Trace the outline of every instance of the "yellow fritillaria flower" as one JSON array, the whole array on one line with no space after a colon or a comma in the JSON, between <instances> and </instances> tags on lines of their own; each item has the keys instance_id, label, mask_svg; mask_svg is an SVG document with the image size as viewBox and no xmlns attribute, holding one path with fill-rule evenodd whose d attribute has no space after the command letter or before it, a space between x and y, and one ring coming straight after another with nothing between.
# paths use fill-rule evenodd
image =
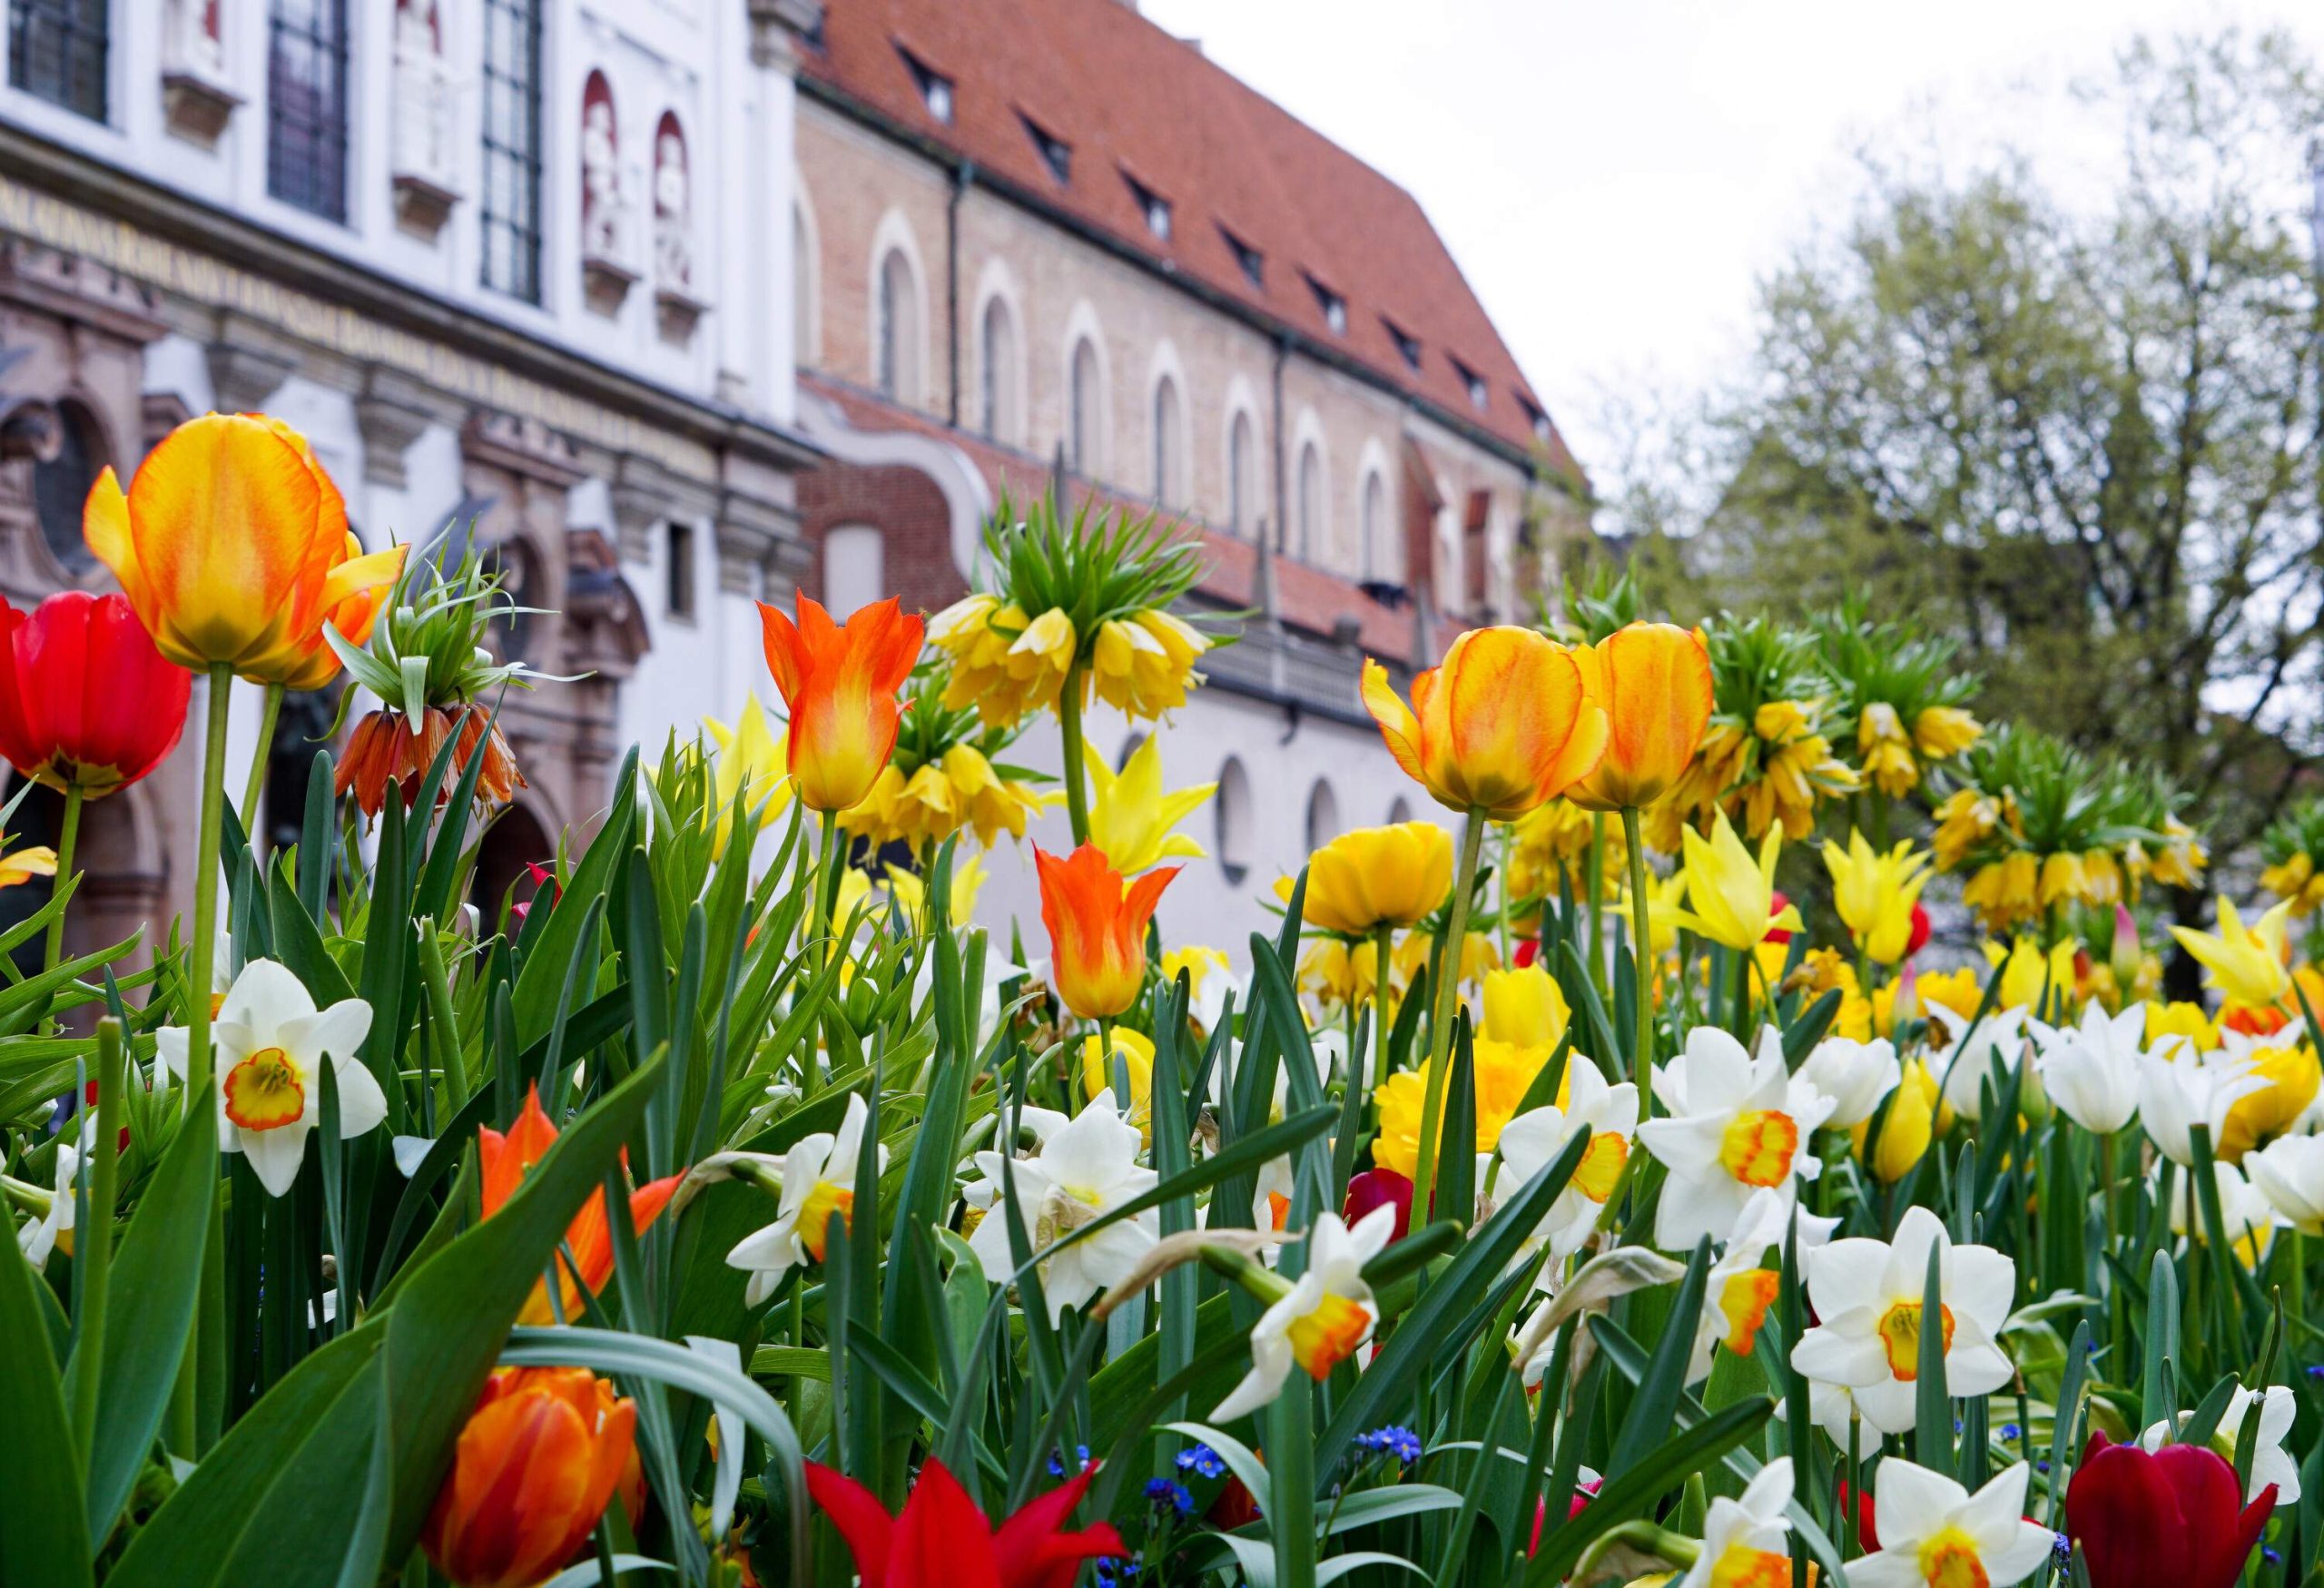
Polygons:
<instances>
[{"instance_id":1,"label":"yellow fritillaria flower","mask_svg":"<svg viewBox=\"0 0 2324 1588\"><path fill-rule=\"evenodd\" d=\"M732 726L709 717L702 724L715 744L712 787L714 824L714 855L723 856L729 839L738 794L747 806L761 806L758 829L763 830L788 803L791 796L786 757L787 733L773 730L754 692L748 695Z\"/></svg>"},{"instance_id":2,"label":"yellow fritillaria flower","mask_svg":"<svg viewBox=\"0 0 2324 1588\"><path fill-rule=\"evenodd\" d=\"M929 639L953 660L942 703L949 711L972 706L987 726L1012 726L1029 712L1053 706L1074 658L1077 638L1071 620L1059 608L1029 619L1020 607L988 594L970 595L937 616L930 624Z\"/></svg>"},{"instance_id":3,"label":"yellow fritillaria flower","mask_svg":"<svg viewBox=\"0 0 2324 1588\"><path fill-rule=\"evenodd\" d=\"M1983 727L1973 715L1961 707L1940 705L1925 707L1915 718L1911 735L1921 757L1930 761L1942 760L1961 754L1977 742L1984 733Z\"/></svg>"},{"instance_id":4,"label":"yellow fritillaria flower","mask_svg":"<svg viewBox=\"0 0 2324 1588\"><path fill-rule=\"evenodd\" d=\"M1029 819L1065 798L1061 791L1039 792L1021 783L1001 777L983 753L970 745L960 744L947 749L940 759L944 776L950 784L960 819L973 829L980 843L989 848L1002 830L1016 839L1023 839Z\"/></svg>"},{"instance_id":5,"label":"yellow fritillaria flower","mask_svg":"<svg viewBox=\"0 0 2324 1588\"><path fill-rule=\"evenodd\" d=\"M1803 930L1797 908L1787 903L1778 912L1774 904L1774 880L1783 836L1780 825L1768 828L1756 860L1721 811L1708 839L1689 827L1683 832L1685 881L1689 909L1676 913L1673 924L1739 952L1749 952L1775 929Z\"/></svg>"},{"instance_id":6,"label":"yellow fritillaria flower","mask_svg":"<svg viewBox=\"0 0 2324 1588\"><path fill-rule=\"evenodd\" d=\"M1885 853L1876 852L1861 832L1852 831L1846 850L1828 839L1823 846L1823 857L1834 883L1836 909L1856 941L1871 960L1891 966L1902 961L1911 940L1913 910L1928 879L1929 855L1915 852L1909 841L1899 842Z\"/></svg>"},{"instance_id":7,"label":"yellow fritillaria flower","mask_svg":"<svg viewBox=\"0 0 2324 1588\"><path fill-rule=\"evenodd\" d=\"M1172 829L1204 804L1216 789L1214 782L1165 793L1163 786L1158 739L1150 735L1140 744L1118 774L1093 751L1085 746L1085 758L1090 779L1091 802L1089 840L1124 876L1135 875L1173 857L1199 858L1206 853L1193 837Z\"/></svg>"},{"instance_id":8,"label":"yellow fritillaria flower","mask_svg":"<svg viewBox=\"0 0 2324 1588\"><path fill-rule=\"evenodd\" d=\"M1915 753L1914 740L1908 735L1894 705L1884 701L1867 704L1859 715L1857 732L1858 749L1864 773L1883 794L1896 799L1910 793L1919 781L1920 770Z\"/></svg>"},{"instance_id":9,"label":"yellow fritillaria flower","mask_svg":"<svg viewBox=\"0 0 2324 1588\"><path fill-rule=\"evenodd\" d=\"M2207 970L2207 983L2221 991L2229 1001L2255 1010L2272 1008L2289 996L2293 983L2286 966L2286 933L2292 902L2284 900L2270 909L2250 928L2245 927L2232 902L2221 895L2218 902L2220 932L2213 934L2175 925L2170 929L2180 944Z\"/></svg>"},{"instance_id":10,"label":"yellow fritillaria flower","mask_svg":"<svg viewBox=\"0 0 2324 1588\"><path fill-rule=\"evenodd\" d=\"M952 866L948 899L948 919L955 928L973 920L976 905L987 878L981 853L956 854ZM918 930L926 930L926 883L921 876L892 863L885 867L891 895Z\"/></svg>"},{"instance_id":11,"label":"yellow fritillaria flower","mask_svg":"<svg viewBox=\"0 0 2324 1588\"><path fill-rule=\"evenodd\" d=\"M1167 611L1151 608L1101 624L1092 647L1090 679L1098 696L1132 718L1153 718L1184 705L1189 689L1203 681L1194 664L1214 644L1207 636Z\"/></svg>"},{"instance_id":12,"label":"yellow fritillaria flower","mask_svg":"<svg viewBox=\"0 0 2324 1588\"><path fill-rule=\"evenodd\" d=\"M841 830L865 838L876 846L899 842L917 851L947 838L960 826L963 814L956 802L953 786L938 765L925 764L907 775L891 761L880 774L863 800L836 814Z\"/></svg>"}]
</instances>

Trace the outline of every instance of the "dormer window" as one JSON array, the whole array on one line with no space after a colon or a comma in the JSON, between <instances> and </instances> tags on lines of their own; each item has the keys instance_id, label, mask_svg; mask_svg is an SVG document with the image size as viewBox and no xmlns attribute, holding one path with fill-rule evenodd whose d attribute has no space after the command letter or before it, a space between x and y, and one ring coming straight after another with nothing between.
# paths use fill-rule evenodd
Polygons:
<instances>
[{"instance_id":1,"label":"dormer window","mask_svg":"<svg viewBox=\"0 0 2324 1588\"><path fill-rule=\"evenodd\" d=\"M1125 177L1150 233L1158 240L1167 242L1171 238L1172 209L1170 202L1137 180L1125 173Z\"/></svg>"},{"instance_id":2,"label":"dormer window","mask_svg":"<svg viewBox=\"0 0 2324 1588\"><path fill-rule=\"evenodd\" d=\"M1411 371L1416 374L1422 370L1422 349L1419 341L1396 323L1384 316L1383 323L1403 360Z\"/></svg>"},{"instance_id":3,"label":"dormer window","mask_svg":"<svg viewBox=\"0 0 2324 1588\"><path fill-rule=\"evenodd\" d=\"M1489 399L1489 390L1487 383L1482 376L1457 358L1450 360L1466 390L1471 405L1481 413L1487 410Z\"/></svg>"},{"instance_id":4,"label":"dormer window","mask_svg":"<svg viewBox=\"0 0 2324 1588\"><path fill-rule=\"evenodd\" d=\"M1256 290L1264 290L1264 254L1232 231L1221 225L1220 232L1246 281Z\"/></svg>"},{"instance_id":5,"label":"dormer window","mask_svg":"<svg viewBox=\"0 0 2324 1588\"><path fill-rule=\"evenodd\" d=\"M1520 406L1526 417L1531 432L1537 440L1546 443L1551 439L1551 428L1549 416L1539 405L1521 391L1517 399Z\"/></svg>"},{"instance_id":6,"label":"dormer window","mask_svg":"<svg viewBox=\"0 0 2324 1588\"><path fill-rule=\"evenodd\" d=\"M1347 327L1346 306L1344 297L1311 274L1307 279L1326 324L1334 334L1344 334Z\"/></svg>"},{"instance_id":7,"label":"dormer window","mask_svg":"<svg viewBox=\"0 0 2324 1588\"><path fill-rule=\"evenodd\" d=\"M954 119L954 85L951 78L939 72L908 50L900 48L900 52L929 113L938 122L950 124Z\"/></svg>"},{"instance_id":8,"label":"dormer window","mask_svg":"<svg viewBox=\"0 0 2324 1588\"><path fill-rule=\"evenodd\" d=\"M1063 184L1070 180L1071 150L1069 145L1020 112L1020 119L1039 156L1056 182Z\"/></svg>"}]
</instances>

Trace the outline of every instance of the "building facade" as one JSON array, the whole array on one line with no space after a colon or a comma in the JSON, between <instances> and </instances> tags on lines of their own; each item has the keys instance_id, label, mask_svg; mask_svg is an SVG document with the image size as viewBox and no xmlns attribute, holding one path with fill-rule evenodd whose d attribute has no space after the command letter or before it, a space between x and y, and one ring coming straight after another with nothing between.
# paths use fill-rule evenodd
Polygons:
<instances>
[{"instance_id":1,"label":"building facade","mask_svg":"<svg viewBox=\"0 0 2324 1588\"><path fill-rule=\"evenodd\" d=\"M1435 810L1393 765L1356 697L1365 654L1407 674L1473 622L1529 619L1543 540L1580 527L1544 482L1576 478L1554 426L1413 197L1117 0L832 0L801 48L794 247L801 427L827 457L801 478L800 506L821 586L842 610L891 588L931 612L964 592L975 577L980 524L1000 499L1048 490L1181 519L1205 543L1209 568L1197 604L1255 614L1206 667L1212 683L1162 734L1168 784L1219 783L1215 807L1188 824L1212 853L1189 864L1163 900L1166 931L1205 942L1209 922L1262 920L1250 905L1312 846L1341 831ZM997 867L990 912L1032 919L1030 868ZM1100 712L1089 733L1101 754L1126 755L1139 730ZM1055 733L1036 730L1015 760L1055 768ZM1051 816L1039 841L1066 843L1062 815Z\"/></svg>"},{"instance_id":2,"label":"building facade","mask_svg":"<svg viewBox=\"0 0 2324 1588\"><path fill-rule=\"evenodd\" d=\"M812 12L799 0L0 0L0 593L22 606L64 587L111 587L80 540L79 504L101 468L130 477L146 449L181 419L209 410L269 410L304 431L340 484L367 547L473 532L535 614L508 626L499 640L540 672L588 677L507 699L502 720L531 785L487 836L480 888L486 894L600 813L620 753L733 708L763 675L753 597L788 592L812 570L797 513L796 472L815 456L796 425L791 231L795 59ZM185 743L159 774L89 811L82 845L91 873L74 930L91 946L188 908L197 749ZM275 739L274 816L296 823L298 784L331 703L294 697ZM256 691L237 692L233 758L258 755ZM36 800L18 814L19 837L37 843L45 816Z\"/></svg>"}]
</instances>

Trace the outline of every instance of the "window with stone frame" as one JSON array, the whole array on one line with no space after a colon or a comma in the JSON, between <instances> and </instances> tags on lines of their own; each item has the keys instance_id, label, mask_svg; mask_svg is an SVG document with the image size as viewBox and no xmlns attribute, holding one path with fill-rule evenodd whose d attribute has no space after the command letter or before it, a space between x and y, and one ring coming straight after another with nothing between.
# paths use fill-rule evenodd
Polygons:
<instances>
[{"instance_id":1,"label":"window with stone frame","mask_svg":"<svg viewBox=\"0 0 2324 1588\"><path fill-rule=\"evenodd\" d=\"M481 280L485 287L537 305L542 301L542 25L540 0L483 0L485 32L481 88L483 168L479 211L483 246Z\"/></svg>"},{"instance_id":2,"label":"window with stone frame","mask_svg":"<svg viewBox=\"0 0 2324 1588\"><path fill-rule=\"evenodd\" d=\"M349 40L347 0L270 0L269 25L267 182L270 196L334 222L347 221L349 127Z\"/></svg>"},{"instance_id":3,"label":"window with stone frame","mask_svg":"<svg viewBox=\"0 0 2324 1588\"><path fill-rule=\"evenodd\" d=\"M110 0L8 0L8 81L11 87L98 122L109 119Z\"/></svg>"}]
</instances>

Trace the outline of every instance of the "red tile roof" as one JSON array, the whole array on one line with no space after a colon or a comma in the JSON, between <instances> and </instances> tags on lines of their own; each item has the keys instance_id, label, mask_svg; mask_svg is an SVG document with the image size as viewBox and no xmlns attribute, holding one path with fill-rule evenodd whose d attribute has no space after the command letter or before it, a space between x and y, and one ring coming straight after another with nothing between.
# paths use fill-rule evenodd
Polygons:
<instances>
[{"instance_id":1,"label":"red tile roof","mask_svg":"<svg viewBox=\"0 0 2324 1588\"><path fill-rule=\"evenodd\" d=\"M1417 202L1410 193L1136 12L1110 0L827 0L821 47L803 51L803 74L1101 231L1117 242L1353 360L1452 417L1519 448L1531 447L1541 402ZM951 83L950 122L935 118L907 57ZM1054 177L1028 127L1029 121L1071 148L1068 180ZM1153 234L1130 179L1170 204L1169 238ZM1262 285L1251 284L1226 233L1263 255ZM1316 284L1344 300L1344 331L1332 330ZM1404 360L1390 323L1420 344L1417 372ZM1472 404L1462 365L1484 379L1484 409ZM1551 444L1561 463L1571 460L1552 428Z\"/></svg>"},{"instance_id":2,"label":"red tile roof","mask_svg":"<svg viewBox=\"0 0 2324 1588\"><path fill-rule=\"evenodd\" d=\"M1279 555L1272 562L1281 620L1319 636L1330 637L1342 618L1354 617L1358 625L1358 643L1366 654L1409 667L1416 665L1416 625L1410 606L1392 609L1345 578ZM827 375L800 371L801 390L835 403L851 425L872 431L904 430L941 440L965 455L983 476L996 500L1005 492L1019 503L1049 489L1051 469L1031 455L1002 447ZM1185 530L1202 543L1206 571L1196 588L1198 594L1227 607L1258 607L1256 544L1188 522ZM1088 498L1135 513L1147 512L1152 504L1070 478L1068 483L1068 507Z\"/></svg>"}]
</instances>

